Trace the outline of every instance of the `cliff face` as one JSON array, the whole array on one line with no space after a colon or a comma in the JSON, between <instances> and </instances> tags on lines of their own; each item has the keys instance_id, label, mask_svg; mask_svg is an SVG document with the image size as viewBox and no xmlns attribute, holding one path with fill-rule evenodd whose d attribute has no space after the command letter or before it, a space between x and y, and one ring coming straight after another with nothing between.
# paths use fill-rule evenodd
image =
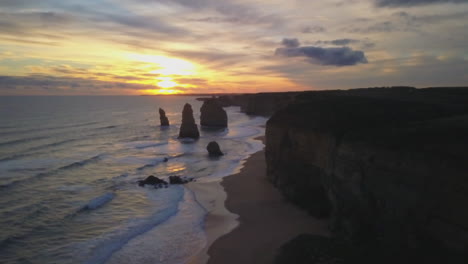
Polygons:
<instances>
[{"instance_id":1,"label":"cliff face","mask_svg":"<svg viewBox=\"0 0 468 264\"><path fill-rule=\"evenodd\" d=\"M463 251L468 249L468 211L466 207L468 200L468 166L466 155L468 144L468 110L450 105L403 101L355 96L343 96L317 93L290 105L274 114L266 126L266 146L267 174L270 181L280 189L287 198L303 207L316 216L331 218L331 228L336 236L348 241L367 243L378 243L384 246L410 248L445 248Z\"/></svg>"},{"instance_id":2,"label":"cliff face","mask_svg":"<svg viewBox=\"0 0 468 264\"><path fill-rule=\"evenodd\" d=\"M229 106L241 106L241 111L249 115L257 115L270 116L276 111L284 107L293 101L298 92L285 92L283 93L264 93L252 94L232 95L220 96L217 100L220 105L224 107Z\"/></svg>"}]
</instances>

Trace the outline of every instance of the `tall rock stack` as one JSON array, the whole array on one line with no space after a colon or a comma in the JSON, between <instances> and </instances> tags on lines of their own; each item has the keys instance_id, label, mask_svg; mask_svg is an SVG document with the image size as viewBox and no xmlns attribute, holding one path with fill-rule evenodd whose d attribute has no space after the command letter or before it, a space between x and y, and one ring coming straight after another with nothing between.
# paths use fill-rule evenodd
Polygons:
<instances>
[{"instance_id":1,"label":"tall rock stack","mask_svg":"<svg viewBox=\"0 0 468 264\"><path fill-rule=\"evenodd\" d=\"M198 139L200 135L199 134L198 126L196 124L193 116L193 112L192 108L190 104L186 103L184 106L182 114L182 122L179 133L179 138L189 138Z\"/></svg>"},{"instance_id":2,"label":"tall rock stack","mask_svg":"<svg viewBox=\"0 0 468 264\"><path fill-rule=\"evenodd\" d=\"M201 111L200 122L202 126L218 128L223 128L227 127L228 121L227 115L225 110L221 106L216 99L209 99L204 102L200 110Z\"/></svg>"},{"instance_id":3,"label":"tall rock stack","mask_svg":"<svg viewBox=\"0 0 468 264\"><path fill-rule=\"evenodd\" d=\"M169 121L166 115L164 110L161 108L159 108L160 122L161 126L170 126Z\"/></svg>"}]
</instances>

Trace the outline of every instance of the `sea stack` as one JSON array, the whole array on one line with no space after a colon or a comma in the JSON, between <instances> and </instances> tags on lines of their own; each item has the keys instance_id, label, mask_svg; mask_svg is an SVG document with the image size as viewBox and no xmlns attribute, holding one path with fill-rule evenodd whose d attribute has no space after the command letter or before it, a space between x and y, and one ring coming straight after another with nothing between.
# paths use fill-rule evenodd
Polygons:
<instances>
[{"instance_id":1,"label":"sea stack","mask_svg":"<svg viewBox=\"0 0 468 264\"><path fill-rule=\"evenodd\" d=\"M160 125L163 126L170 126L169 121L166 115L164 110L161 108L159 108L160 121Z\"/></svg>"},{"instance_id":2,"label":"sea stack","mask_svg":"<svg viewBox=\"0 0 468 264\"><path fill-rule=\"evenodd\" d=\"M216 99L209 99L205 101L200 109L201 114L200 118L200 122L201 126L211 127L218 128L227 128L228 120L226 112L221 106Z\"/></svg>"},{"instance_id":3,"label":"sea stack","mask_svg":"<svg viewBox=\"0 0 468 264\"><path fill-rule=\"evenodd\" d=\"M219 145L216 141L211 141L207 146L207 150L209 154L209 156L211 156L215 157L224 155L221 151Z\"/></svg>"},{"instance_id":4,"label":"sea stack","mask_svg":"<svg viewBox=\"0 0 468 264\"><path fill-rule=\"evenodd\" d=\"M196 124L193 116L193 112L192 108L190 104L186 103L184 106L182 114L182 123L180 128L179 137L180 138L189 138L198 139L200 135L199 134L198 126Z\"/></svg>"}]
</instances>

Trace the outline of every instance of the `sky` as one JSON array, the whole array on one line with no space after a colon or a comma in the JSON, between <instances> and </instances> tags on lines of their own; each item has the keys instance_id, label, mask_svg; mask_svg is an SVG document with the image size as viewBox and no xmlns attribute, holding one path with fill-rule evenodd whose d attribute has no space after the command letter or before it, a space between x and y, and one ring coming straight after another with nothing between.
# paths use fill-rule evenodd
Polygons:
<instances>
[{"instance_id":1,"label":"sky","mask_svg":"<svg viewBox=\"0 0 468 264\"><path fill-rule=\"evenodd\" d=\"M419 87L440 86L468 86L468 0L271 0L22 0L0 0L0 95L126 95L192 93L245 93L337 89L402 85Z\"/></svg>"}]
</instances>

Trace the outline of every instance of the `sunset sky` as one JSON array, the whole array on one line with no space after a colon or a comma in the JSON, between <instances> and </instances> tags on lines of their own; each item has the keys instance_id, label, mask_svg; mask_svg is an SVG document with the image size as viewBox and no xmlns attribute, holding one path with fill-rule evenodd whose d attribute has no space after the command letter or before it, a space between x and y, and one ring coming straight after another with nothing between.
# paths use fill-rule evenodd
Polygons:
<instances>
[{"instance_id":1,"label":"sunset sky","mask_svg":"<svg viewBox=\"0 0 468 264\"><path fill-rule=\"evenodd\" d=\"M418 87L437 86L468 86L468 0L292 0L288 1L270 0L59 0L0 0L0 95L130 95L170 93L227 93L350 88L380 86L409 85Z\"/></svg>"}]
</instances>

